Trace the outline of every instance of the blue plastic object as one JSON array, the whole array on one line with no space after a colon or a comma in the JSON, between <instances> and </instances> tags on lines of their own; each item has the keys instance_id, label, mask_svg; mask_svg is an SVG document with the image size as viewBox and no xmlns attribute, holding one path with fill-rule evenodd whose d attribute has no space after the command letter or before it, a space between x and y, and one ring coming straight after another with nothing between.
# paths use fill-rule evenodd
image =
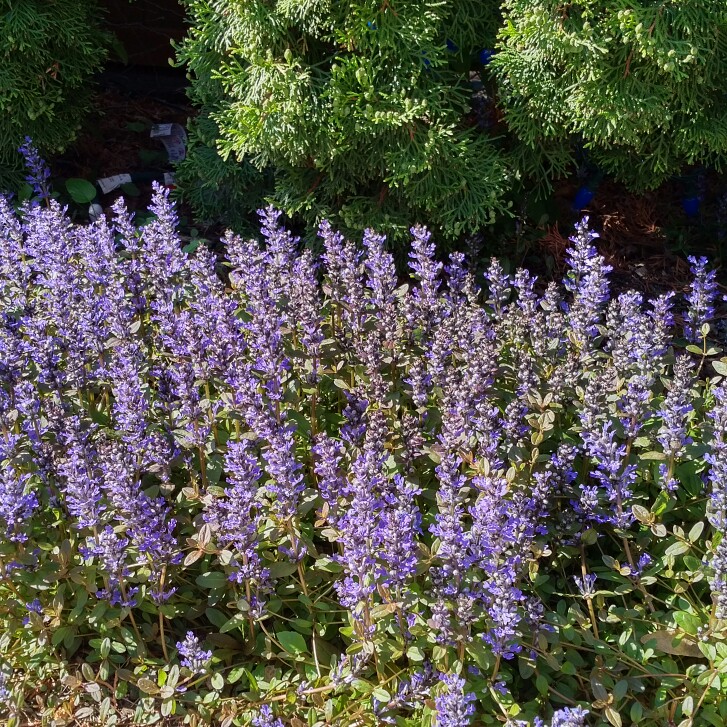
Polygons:
<instances>
[{"instance_id":1,"label":"blue plastic object","mask_svg":"<svg viewBox=\"0 0 727 727\"><path fill-rule=\"evenodd\" d=\"M594 196L594 191L583 185L577 192L573 200L572 208L577 211L581 210L587 206L590 203Z\"/></svg>"},{"instance_id":2,"label":"blue plastic object","mask_svg":"<svg viewBox=\"0 0 727 727\"><path fill-rule=\"evenodd\" d=\"M698 213L700 209L702 198L699 196L694 196L692 197L686 197L682 199L682 207L685 213L689 217L695 217Z\"/></svg>"},{"instance_id":3,"label":"blue plastic object","mask_svg":"<svg viewBox=\"0 0 727 727\"><path fill-rule=\"evenodd\" d=\"M484 65L488 64L494 55L494 51L490 49L483 49L478 53L479 62Z\"/></svg>"}]
</instances>

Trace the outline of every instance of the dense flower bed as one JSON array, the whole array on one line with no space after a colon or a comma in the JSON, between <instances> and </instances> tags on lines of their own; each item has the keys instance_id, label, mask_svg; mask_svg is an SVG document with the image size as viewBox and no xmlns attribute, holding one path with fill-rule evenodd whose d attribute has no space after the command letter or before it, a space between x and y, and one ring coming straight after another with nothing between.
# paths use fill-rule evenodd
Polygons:
<instances>
[{"instance_id":1,"label":"dense flower bed","mask_svg":"<svg viewBox=\"0 0 727 727\"><path fill-rule=\"evenodd\" d=\"M676 339L672 293L646 302L634 291L610 299L606 267L584 219L573 240L564 290L552 282L541 292L525 269L509 275L493 260L482 293L458 253L440 263L426 229L413 226L409 283L400 284L383 238L369 229L359 248L322 223L323 259L300 249L272 209L261 211L263 244L227 235L225 271L205 246L183 250L166 192L157 188L152 221L138 230L120 203L113 222L74 227L54 201L17 211L0 199L0 624L0 712L7 725L41 713L62 723L95 715L111 725L133 713L140 724L171 716L231 725L482 725L725 724L727 556L722 538L727 514L727 369L708 340L717 286L704 261L694 259L695 283L687 299L684 339Z\"/></svg>"}]
</instances>

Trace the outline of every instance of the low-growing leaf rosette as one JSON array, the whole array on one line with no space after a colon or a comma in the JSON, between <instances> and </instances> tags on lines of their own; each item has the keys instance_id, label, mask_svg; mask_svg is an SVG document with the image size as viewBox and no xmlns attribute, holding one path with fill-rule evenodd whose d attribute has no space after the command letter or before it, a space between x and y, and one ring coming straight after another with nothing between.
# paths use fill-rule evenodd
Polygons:
<instances>
[{"instance_id":1,"label":"low-growing leaf rosette","mask_svg":"<svg viewBox=\"0 0 727 727\"><path fill-rule=\"evenodd\" d=\"M564 286L543 285L523 269L508 275L493 259L482 292L458 252L439 262L427 229L413 226L409 280L400 280L383 237L368 229L359 247L322 223L320 260L299 245L272 208L261 211L262 242L226 235L222 261L203 245L184 253L166 191L157 187L150 222L138 229L120 202L112 220L74 227L55 202L16 211L0 200L0 555L2 708L16 725L27 711L113 719L211 721L228 725L452 725L723 724L727 563L723 538L727 508L727 391L710 325L716 303L716 283L703 262L694 260L695 283L686 301L687 340L677 337L678 299L669 293L645 302L636 291L611 296L604 262L586 218L576 227Z\"/></svg>"}]
</instances>

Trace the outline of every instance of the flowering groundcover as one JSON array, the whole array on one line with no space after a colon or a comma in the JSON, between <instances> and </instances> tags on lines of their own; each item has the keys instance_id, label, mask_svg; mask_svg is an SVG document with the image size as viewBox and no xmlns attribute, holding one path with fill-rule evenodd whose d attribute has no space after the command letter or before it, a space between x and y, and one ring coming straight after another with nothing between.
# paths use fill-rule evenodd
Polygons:
<instances>
[{"instance_id":1,"label":"flowering groundcover","mask_svg":"<svg viewBox=\"0 0 727 727\"><path fill-rule=\"evenodd\" d=\"M383 238L369 229L359 247L323 223L320 261L283 228L274 209L261 210L263 244L227 234L222 266L205 246L183 250L167 193L157 188L150 223L138 229L119 202L113 221L75 227L53 200L16 210L0 197L0 717L10 726L41 717L61 725L88 718L107 725L163 721L268 727L314 725L518 725L725 724L727 553L723 539L727 514L727 369L711 339L717 285L704 260L692 260L696 279L685 303L671 293L646 302L634 291L610 298L607 271L585 219L576 229L563 287L551 282L541 294L525 269L509 275L493 260L482 292L458 253L439 263L427 230L413 227L409 281L401 285ZM673 318L684 307L683 329Z\"/></svg>"}]
</instances>

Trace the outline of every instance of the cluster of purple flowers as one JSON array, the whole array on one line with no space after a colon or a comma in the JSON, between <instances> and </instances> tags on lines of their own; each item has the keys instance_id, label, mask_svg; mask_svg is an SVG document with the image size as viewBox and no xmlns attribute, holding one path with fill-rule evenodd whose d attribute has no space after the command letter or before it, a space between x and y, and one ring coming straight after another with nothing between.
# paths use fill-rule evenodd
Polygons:
<instances>
[{"instance_id":1,"label":"cluster of purple flowers","mask_svg":"<svg viewBox=\"0 0 727 727\"><path fill-rule=\"evenodd\" d=\"M188 632L184 641L176 643L181 659L181 664L195 673L201 673L205 671L212 656L212 652L208 650L204 650L200 644L199 638L192 632Z\"/></svg>"},{"instance_id":2,"label":"cluster of purple flowers","mask_svg":"<svg viewBox=\"0 0 727 727\"><path fill-rule=\"evenodd\" d=\"M536 278L521 269L508 276L496 260L488 267L483 297L459 253L440 263L425 228L412 227L411 284L401 286L384 238L368 230L360 248L323 224L321 262L284 228L272 207L261 211L263 243L228 235L229 286L207 247L183 253L174 210L164 189L156 188L152 221L137 231L122 205L116 205L113 222L74 228L56 203L16 212L0 197L0 519L5 543L19 549L61 508L79 546L76 558L95 566L97 597L132 610L148 597L159 604L170 598L184 578L179 572L202 558L223 572L238 602L244 600L251 630L276 587L275 571L300 578L322 553L342 571L330 591L350 616L353 639L369 644L388 616L405 644L427 623L439 645L463 650L475 639L497 659L511 660L544 629L544 607L530 585L529 569L555 538L570 546L595 524L627 531L634 523L632 507L646 487L634 454L640 436L659 449L661 482L667 496L679 488L677 468L691 443L695 370L686 355L671 366L666 355L674 324L672 295L651 300L646 311L640 294L625 293L609 302L608 269L584 218L570 248L563 294L554 283L540 291ZM388 707L417 704L432 690L439 727L465 727L475 710L465 678L449 672L437 686L410 676ZM727 393L722 385L715 390L710 469L713 524L723 532L727 521ZM714 313L715 280L702 260L693 262L696 281L688 299L686 336L695 342ZM212 656L191 632L176 645L184 667L203 674ZM720 543L713 561L720 613L727 614L727 552ZM579 563L568 576L567 587L590 599L595 595L595 574L582 576ZM582 725L587 713L577 708L556 712L551 725ZM264 707L252 724L277 725L281 721ZM568 444L548 438L556 426L568 431ZM637 579L651 558L643 552L631 575Z\"/></svg>"}]
</instances>

